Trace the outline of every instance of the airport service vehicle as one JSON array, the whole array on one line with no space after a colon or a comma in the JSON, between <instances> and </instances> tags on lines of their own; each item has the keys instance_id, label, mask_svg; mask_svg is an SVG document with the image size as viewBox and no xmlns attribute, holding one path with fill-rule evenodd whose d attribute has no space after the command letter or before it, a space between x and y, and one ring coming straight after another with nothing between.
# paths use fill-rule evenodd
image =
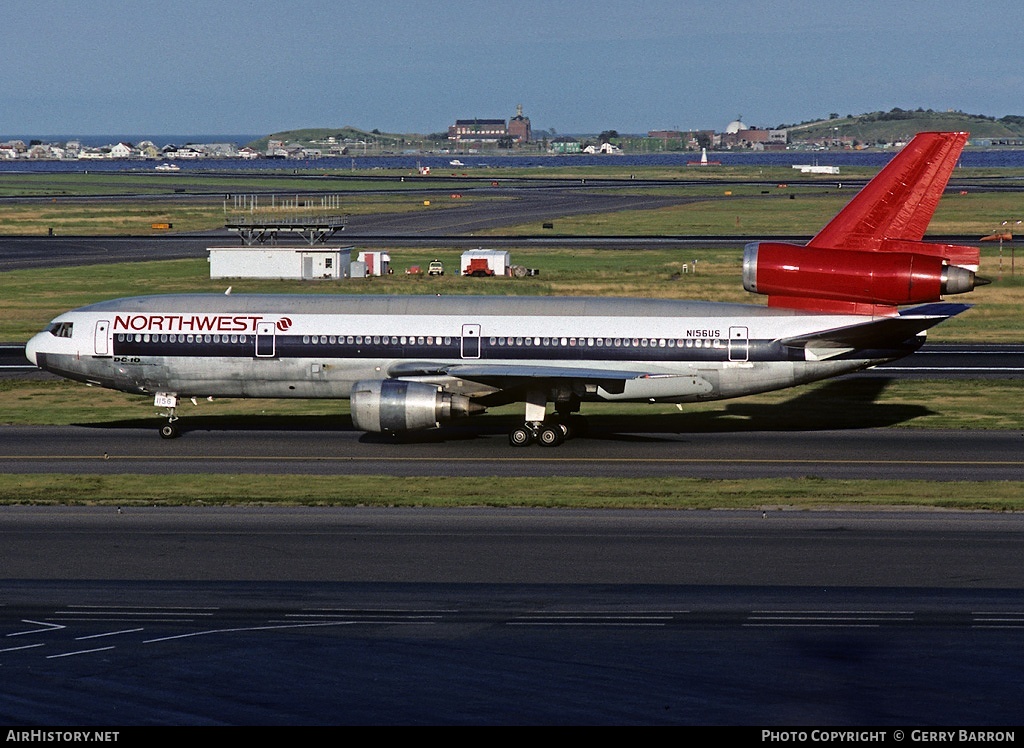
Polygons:
<instances>
[{"instance_id":1,"label":"airport service vehicle","mask_svg":"<svg viewBox=\"0 0 1024 748\"><path fill-rule=\"evenodd\" d=\"M428 275L433 276L444 276L444 267L442 261L435 260L430 262L428 266Z\"/></svg>"},{"instance_id":2,"label":"airport service vehicle","mask_svg":"<svg viewBox=\"0 0 1024 748\"><path fill-rule=\"evenodd\" d=\"M744 250L743 281L746 290L768 296L767 305L614 298L587 298L188 294L134 297L102 302L61 314L26 344L27 356L37 367L83 383L149 396L167 410L161 436L178 436L176 408L181 397L349 398L353 424L363 431L399 434L435 428L448 421L511 402L524 402L524 419L509 431L510 444L556 446L573 433L582 404L589 401L693 402L739 397L842 375L906 356L922 345L928 329L969 307L943 301L942 296L967 292L980 284L978 248L921 241L968 133L924 133L917 136L806 246L769 241L751 242Z\"/></svg>"}]
</instances>

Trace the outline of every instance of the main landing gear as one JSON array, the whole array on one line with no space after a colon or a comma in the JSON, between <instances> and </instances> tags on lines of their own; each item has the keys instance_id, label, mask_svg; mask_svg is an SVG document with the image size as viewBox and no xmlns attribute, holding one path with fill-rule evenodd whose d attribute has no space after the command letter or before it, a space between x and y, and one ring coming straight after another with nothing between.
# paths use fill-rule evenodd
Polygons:
<instances>
[{"instance_id":1,"label":"main landing gear","mask_svg":"<svg viewBox=\"0 0 1024 748\"><path fill-rule=\"evenodd\" d=\"M579 411L579 401L577 397L565 400L555 400L556 414L546 414L546 397L544 393L529 392L526 401L526 418L524 423L513 428L509 433L509 442L512 447L523 447L536 443L545 447L553 447L561 445L565 440L585 431L585 420L574 412Z\"/></svg>"},{"instance_id":2,"label":"main landing gear","mask_svg":"<svg viewBox=\"0 0 1024 748\"><path fill-rule=\"evenodd\" d=\"M569 435L569 429L565 424L554 422L528 422L512 429L509 434L509 442L511 446L523 447L535 442L543 446L551 447L560 445Z\"/></svg>"},{"instance_id":3,"label":"main landing gear","mask_svg":"<svg viewBox=\"0 0 1024 748\"><path fill-rule=\"evenodd\" d=\"M585 420L579 416L574 416L567 422L556 416L552 416L541 422L528 422L514 428L509 433L509 442L511 446L522 447L535 443L547 447L553 447L561 445L564 441L580 434L585 430Z\"/></svg>"}]
</instances>

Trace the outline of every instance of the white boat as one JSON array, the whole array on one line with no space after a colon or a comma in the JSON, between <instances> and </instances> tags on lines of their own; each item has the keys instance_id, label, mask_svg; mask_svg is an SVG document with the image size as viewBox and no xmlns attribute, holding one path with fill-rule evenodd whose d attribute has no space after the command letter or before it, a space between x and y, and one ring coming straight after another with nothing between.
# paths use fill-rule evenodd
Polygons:
<instances>
[{"instance_id":1,"label":"white boat","mask_svg":"<svg viewBox=\"0 0 1024 748\"><path fill-rule=\"evenodd\" d=\"M455 160L450 160L449 165L455 167L461 167L465 166L465 164L456 158Z\"/></svg>"},{"instance_id":2,"label":"white boat","mask_svg":"<svg viewBox=\"0 0 1024 748\"><path fill-rule=\"evenodd\" d=\"M180 171L180 167L178 165L171 163L163 163L155 167L155 171L166 172L175 172Z\"/></svg>"}]
</instances>

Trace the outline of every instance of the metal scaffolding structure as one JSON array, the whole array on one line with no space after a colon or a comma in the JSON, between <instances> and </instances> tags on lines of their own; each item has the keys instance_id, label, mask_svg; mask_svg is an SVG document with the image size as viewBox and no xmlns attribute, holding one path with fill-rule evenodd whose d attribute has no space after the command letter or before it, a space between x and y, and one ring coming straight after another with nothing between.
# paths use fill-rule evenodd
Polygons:
<instances>
[{"instance_id":1,"label":"metal scaffolding structure","mask_svg":"<svg viewBox=\"0 0 1024 748\"><path fill-rule=\"evenodd\" d=\"M340 207L340 195L327 195L318 197L300 196L282 198L276 195L262 195L262 204L259 195L235 195L224 202L225 228L229 231L238 234L246 246L265 243L276 244L279 236L283 234L302 238L310 246L326 243L335 233L344 230L347 220L346 216L335 213Z\"/></svg>"}]
</instances>

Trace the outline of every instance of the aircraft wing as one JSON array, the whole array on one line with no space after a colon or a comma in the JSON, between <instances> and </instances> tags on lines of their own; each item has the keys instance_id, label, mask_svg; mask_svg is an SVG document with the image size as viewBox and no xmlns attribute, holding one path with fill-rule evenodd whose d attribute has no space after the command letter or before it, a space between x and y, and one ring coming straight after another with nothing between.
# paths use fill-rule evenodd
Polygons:
<instances>
[{"instance_id":1,"label":"aircraft wing","mask_svg":"<svg viewBox=\"0 0 1024 748\"><path fill-rule=\"evenodd\" d=\"M919 133L885 168L860 191L842 211L809 242L807 246L840 249L875 249L885 240L921 241L968 136L967 132Z\"/></svg>"},{"instance_id":2,"label":"aircraft wing","mask_svg":"<svg viewBox=\"0 0 1024 748\"><path fill-rule=\"evenodd\" d=\"M805 349L810 360L822 360L834 357L850 351L877 348L883 349L894 347L949 318L969 309L971 305L950 303L935 303L904 310L897 316L874 320L855 325L783 339L779 341L784 346Z\"/></svg>"}]
</instances>

